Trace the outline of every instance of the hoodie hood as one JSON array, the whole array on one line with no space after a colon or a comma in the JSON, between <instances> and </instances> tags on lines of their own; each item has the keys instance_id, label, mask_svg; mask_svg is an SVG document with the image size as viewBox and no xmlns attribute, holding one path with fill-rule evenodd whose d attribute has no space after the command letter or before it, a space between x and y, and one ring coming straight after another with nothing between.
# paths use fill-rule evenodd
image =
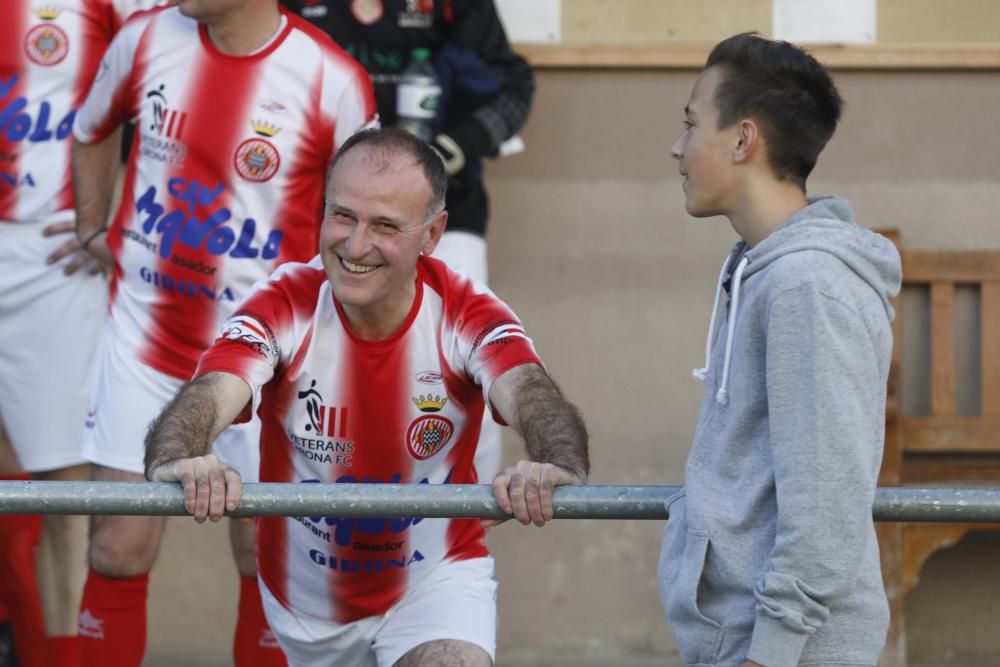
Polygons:
<instances>
[{"instance_id":1,"label":"hoodie hood","mask_svg":"<svg viewBox=\"0 0 1000 667\"><path fill-rule=\"evenodd\" d=\"M855 223L853 207L846 199L836 196L809 198L809 205L795 213L780 227L755 247L746 251L747 265L743 275L744 280L754 273L763 269L779 258L792 253L809 250L825 252L838 258L869 285L880 297L890 319L894 318L894 310L890 302L899 292L902 278L899 253L890 240ZM741 253L746 242L741 242L732 253Z\"/></svg>"},{"instance_id":2,"label":"hoodie hood","mask_svg":"<svg viewBox=\"0 0 1000 667\"><path fill-rule=\"evenodd\" d=\"M730 308L722 380L716 398L721 403L727 403L727 387L741 284L754 274L763 270L780 258L793 253L808 251L824 252L836 257L878 294L889 319L895 318L891 300L899 293L902 277L899 253L890 240L855 223L853 207L846 199L836 196L809 198L808 205L796 213L755 247L750 248L745 241L738 241L723 263L717 286L706 344L706 366L693 371L694 377L704 380L710 367L711 347L724 287L728 279L730 283Z\"/></svg>"}]
</instances>

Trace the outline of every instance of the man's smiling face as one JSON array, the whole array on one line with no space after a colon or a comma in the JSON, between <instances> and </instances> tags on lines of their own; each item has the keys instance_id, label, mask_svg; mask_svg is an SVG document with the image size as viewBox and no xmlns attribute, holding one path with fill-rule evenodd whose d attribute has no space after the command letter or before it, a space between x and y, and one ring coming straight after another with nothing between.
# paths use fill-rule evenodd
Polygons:
<instances>
[{"instance_id":1,"label":"man's smiling face","mask_svg":"<svg viewBox=\"0 0 1000 667\"><path fill-rule=\"evenodd\" d=\"M408 311L414 294L417 260L420 255L432 252L443 230L446 216L429 210L432 198L432 189L421 167L413 157L402 153L387 154L377 149L360 146L353 149L338 162L330 178L327 194L327 208L321 236L321 256L335 296L342 304L349 320L359 317L370 321Z\"/></svg>"}]
</instances>

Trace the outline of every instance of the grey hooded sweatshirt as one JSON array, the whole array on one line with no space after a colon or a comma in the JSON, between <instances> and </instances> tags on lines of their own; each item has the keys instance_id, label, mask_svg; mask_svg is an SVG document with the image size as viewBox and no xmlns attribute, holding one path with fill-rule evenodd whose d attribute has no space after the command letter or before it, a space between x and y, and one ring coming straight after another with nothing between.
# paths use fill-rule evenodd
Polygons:
<instances>
[{"instance_id":1,"label":"grey hooded sweatshirt","mask_svg":"<svg viewBox=\"0 0 1000 667\"><path fill-rule=\"evenodd\" d=\"M747 658L768 667L875 665L885 641L889 618L871 509L883 450L886 388L892 345L890 300L901 289L900 255L887 239L855 225L851 205L840 197L814 199L754 248L738 242L723 267L706 348L707 366L695 372L707 385L686 470L685 489L668 502L670 518L663 537L659 571L663 605L686 664L739 667Z\"/></svg>"}]
</instances>

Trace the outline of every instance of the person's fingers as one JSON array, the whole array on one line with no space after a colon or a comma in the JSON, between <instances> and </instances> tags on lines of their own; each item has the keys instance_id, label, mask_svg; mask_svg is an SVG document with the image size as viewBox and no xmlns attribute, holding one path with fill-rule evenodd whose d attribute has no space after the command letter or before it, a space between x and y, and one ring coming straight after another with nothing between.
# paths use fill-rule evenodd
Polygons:
<instances>
[{"instance_id":1,"label":"person's fingers","mask_svg":"<svg viewBox=\"0 0 1000 667\"><path fill-rule=\"evenodd\" d=\"M527 506L525 495L525 488L526 482L523 468L520 464L513 469L508 487L509 491L511 506L513 515L521 524L528 525L531 521Z\"/></svg>"},{"instance_id":2,"label":"person's fingers","mask_svg":"<svg viewBox=\"0 0 1000 667\"><path fill-rule=\"evenodd\" d=\"M539 490L539 503L541 508L542 522L541 526L553 518L553 491L558 482L557 478L559 474L558 469L554 466L546 466L541 479Z\"/></svg>"},{"instance_id":3,"label":"person's fingers","mask_svg":"<svg viewBox=\"0 0 1000 667\"><path fill-rule=\"evenodd\" d=\"M200 457L193 459L195 471L194 472L196 488L194 519L198 522L204 522L208 514L211 489L208 468L204 459Z\"/></svg>"},{"instance_id":4,"label":"person's fingers","mask_svg":"<svg viewBox=\"0 0 1000 667\"><path fill-rule=\"evenodd\" d=\"M224 465L224 469L226 484L226 491L225 495L226 503L226 509L231 512L237 509L240 503L242 492L242 480L238 472L227 465Z\"/></svg>"},{"instance_id":5,"label":"person's fingers","mask_svg":"<svg viewBox=\"0 0 1000 667\"><path fill-rule=\"evenodd\" d=\"M492 482L492 489L499 508L504 512L508 514L512 513L511 503L508 489L511 469L507 469L497 475Z\"/></svg>"},{"instance_id":6,"label":"person's fingers","mask_svg":"<svg viewBox=\"0 0 1000 667\"><path fill-rule=\"evenodd\" d=\"M185 500L185 509L188 513L193 515L195 511L197 487L193 469L188 460L181 470L177 470L178 464L173 464L174 470L172 475L168 475L161 477L162 481L172 481L168 478L174 477L182 484Z\"/></svg>"},{"instance_id":7,"label":"person's fingers","mask_svg":"<svg viewBox=\"0 0 1000 667\"><path fill-rule=\"evenodd\" d=\"M64 222L55 223L48 225L42 229L42 233L43 237L47 237L72 232L75 236L76 229L76 225L75 221L62 221Z\"/></svg>"},{"instance_id":8,"label":"person's fingers","mask_svg":"<svg viewBox=\"0 0 1000 667\"><path fill-rule=\"evenodd\" d=\"M46 259L46 263L50 265L55 263L77 252L80 247L79 241L74 237L61 245L51 253L50 253Z\"/></svg>"},{"instance_id":9,"label":"person's fingers","mask_svg":"<svg viewBox=\"0 0 1000 667\"><path fill-rule=\"evenodd\" d=\"M209 497L209 517L211 521L216 522L220 520L223 516L225 511L226 495L226 479L223 465L212 457L206 457L208 460L208 469L210 494Z\"/></svg>"},{"instance_id":10,"label":"person's fingers","mask_svg":"<svg viewBox=\"0 0 1000 667\"><path fill-rule=\"evenodd\" d=\"M525 502L529 518L529 520L537 526L542 526L545 522L543 515L540 499L540 495L541 477L543 473L543 465L535 463L529 466L525 473Z\"/></svg>"},{"instance_id":11,"label":"person's fingers","mask_svg":"<svg viewBox=\"0 0 1000 667\"><path fill-rule=\"evenodd\" d=\"M93 268L97 263L92 256L85 252L78 252L64 268L63 271L64 275L71 275L84 267L91 266L90 273L93 273Z\"/></svg>"}]
</instances>

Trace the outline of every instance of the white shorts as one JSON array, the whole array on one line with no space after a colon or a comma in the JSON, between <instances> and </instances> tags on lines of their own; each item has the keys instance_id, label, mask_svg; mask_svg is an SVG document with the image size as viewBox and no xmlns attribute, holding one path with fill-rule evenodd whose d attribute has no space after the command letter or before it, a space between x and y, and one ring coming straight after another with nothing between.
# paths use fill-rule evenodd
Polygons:
<instances>
[{"instance_id":1,"label":"white shorts","mask_svg":"<svg viewBox=\"0 0 1000 667\"><path fill-rule=\"evenodd\" d=\"M92 276L83 270L67 277L61 271L72 258L66 258L53 265L46 265L46 257L72 237L68 233L45 238L41 230L50 223L0 223L0 414L22 468L33 473L64 468L83 463L81 446L95 352L107 311L108 287L103 275Z\"/></svg>"},{"instance_id":2,"label":"white shorts","mask_svg":"<svg viewBox=\"0 0 1000 667\"><path fill-rule=\"evenodd\" d=\"M497 583L493 577L495 561L490 557L443 562L414 586L384 615L365 618L348 624L338 624L331 621L292 613L276 600L263 582L259 580L265 614L271 628L292 667L390 667L413 648L433 640L462 640L480 647L494 659L496 639L496 599Z\"/></svg>"},{"instance_id":3,"label":"white shorts","mask_svg":"<svg viewBox=\"0 0 1000 667\"><path fill-rule=\"evenodd\" d=\"M160 372L138 361L122 351L114 333L114 324L109 322L99 348L95 384L83 444L83 455L88 461L109 468L140 474L144 472L145 439L149 425L157 417L183 384L181 380ZM244 482L257 482L259 478L259 449L260 419L255 415L251 422L232 426L223 431L213 446L214 453L223 461L237 470Z\"/></svg>"},{"instance_id":4,"label":"white shorts","mask_svg":"<svg viewBox=\"0 0 1000 667\"><path fill-rule=\"evenodd\" d=\"M484 284L488 283L487 247L486 240L479 235L463 231L448 232L447 228L431 256L445 262L452 270L467 273ZM501 427L491 417L488 410L483 419L479 441L473 463L480 483L490 483L500 470L502 457Z\"/></svg>"}]
</instances>

